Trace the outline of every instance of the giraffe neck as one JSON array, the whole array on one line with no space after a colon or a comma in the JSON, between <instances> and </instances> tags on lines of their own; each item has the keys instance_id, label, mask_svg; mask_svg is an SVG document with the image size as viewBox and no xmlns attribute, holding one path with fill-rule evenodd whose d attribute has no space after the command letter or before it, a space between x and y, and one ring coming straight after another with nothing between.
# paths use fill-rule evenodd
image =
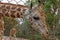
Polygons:
<instances>
[{"instance_id":1,"label":"giraffe neck","mask_svg":"<svg viewBox=\"0 0 60 40\"><path fill-rule=\"evenodd\" d=\"M18 5L7 3L0 3L0 14L2 14L4 16L16 18L23 18L24 16L25 11L29 8L27 7L22 5Z\"/></svg>"}]
</instances>

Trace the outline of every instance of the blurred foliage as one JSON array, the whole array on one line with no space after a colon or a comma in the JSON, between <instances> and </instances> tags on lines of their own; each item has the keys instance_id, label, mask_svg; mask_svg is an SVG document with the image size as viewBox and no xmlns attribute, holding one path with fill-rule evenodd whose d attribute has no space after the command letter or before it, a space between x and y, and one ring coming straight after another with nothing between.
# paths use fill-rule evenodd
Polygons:
<instances>
[{"instance_id":1,"label":"blurred foliage","mask_svg":"<svg viewBox=\"0 0 60 40\"><path fill-rule=\"evenodd\" d=\"M42 38L39 33L34 30L29 23L28 20L24 19L24 23L20 25L18 24L16 28L17 28L18 32L17 33L17 37L27 38L31 40L35 39L33 40L38 40L42 39Z\"/></svg>"},{"instance_id":2,"label":"blurred foliage","mask_svg":"<svg viewBox=\"0 0 60 40\"><path fill-rule=\"evenodd\" d=\"M16 26L17 22L17 21L13 19L15 18L5 17L4 17L4 21L5 31L5 35L8 36L9 36L10 32L10 29Z\"/></svg>"},{"instance_id":3,"label":"blurred foliage","mask_svg":"<svg viewBox=\"0 0 60 40\"><path fill-rule=\"evenodd\" d=\"M52 27L52 26L57 24L58 22L58 17L57 19L58 15L54 13L57 11L55 10L57 9L59 5L58 4L60 3L59 0L46 0L44 3L44 8L43 9L46 13L46 21L48 26ZM51 6L53 6L53 8L54 12L51 13L52 9L51 11Z\"/></svg>"},{"instance_id":4,"label":"blurred foliage","mask_svg":"<svg viewBox=\"0 0 60 40\"><path fill-rule=\"evenodd\" d=\"M49 12L51 7L51 5L53 5L52 1L50 0L44 2L44 7L43 9L45 12Z\"/></svg>"},{"instance_id":5,"label":"blurred foliage","mask_svg":"<svg viewBox=\"0 0 60 40\"><path fill-rule=\"evenodd\" d=\"M58 8L60 5L60 0L46 0L42 3L44 3L44 11L48 12L48 10L49 12L52 4L55 11L57 7Z\"/></svg>"},{"instance_id":6,"label":"blurred foliage","mask_svg":"<svg viewBox=\"0 0 60 40\"><path fill-rule=\"evenodd\" d=\"M24 38L26 38L31 40L35 39L33 40L38 40L42 39L42 38L39 33L34 30L33 31L33 27L32 29L31 26L27 20L25 18L23 24L19 25L21 24L17 23L17 21L13 18L8 17L4 17L5 27L5 35L8 36L10 35L10 29L14 27L17 29L17 35L16 33L17 37Z\"/></svg>"},{"instance_id":7,"label":"blurred foliage","mask_svg":"<svg viewBox=\"0 0 60 40\"><path fill-rule=\"evenodd\" d=\"M48 26L51 27L54 25L56 25L57 20L57 16L54 14L50 13L46 13L46 21Z\"/></svg>"}]
</instances>

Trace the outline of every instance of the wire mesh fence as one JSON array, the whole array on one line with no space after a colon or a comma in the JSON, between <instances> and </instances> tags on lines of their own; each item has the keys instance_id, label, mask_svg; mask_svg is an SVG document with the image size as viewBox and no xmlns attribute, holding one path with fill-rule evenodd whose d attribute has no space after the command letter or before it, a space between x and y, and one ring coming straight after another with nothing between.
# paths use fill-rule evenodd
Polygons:
<instances>
[{"instance_id":1,"label":"wire mesh fence","mask_svg":"<svg viewBox=\"0 0 60 40\"><path fill-rule=\"evenodd\" d=\"M27 0L0 0L0 2L9 3L16 4L27 5L25 4Z\"/></svg>"}]
</instances>

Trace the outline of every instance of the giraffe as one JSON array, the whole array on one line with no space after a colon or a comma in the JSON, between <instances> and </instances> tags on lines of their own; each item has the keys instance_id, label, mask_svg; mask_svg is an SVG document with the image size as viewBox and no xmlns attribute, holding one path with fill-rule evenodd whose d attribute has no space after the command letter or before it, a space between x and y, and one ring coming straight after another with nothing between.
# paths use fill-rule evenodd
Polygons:
<instances>
[{"instance_id":1,"label":"giraffe","mask_svg":"<svg viewBox=\"0 0 60 40\"><path fill-rule=\"evenodd\" d=\"M1 20L1 18L0 19L1 21L0 25L3 25L3 26L0 26L0 28L2 28L3 33L5 31L3 30L4 28L4 21L2 20L3 19L4 16L15 18L26 18L30 23L33 29L39 32L39 34L40 32L42 36L46 39L47 39L49 34L48 31L45 20L45 15L43 11L42 12L43 5L42 4L35 8L31 10L30 14L29 11L30 10L29 7L17 4L5 3L0 2L0 14L1 16L0 17L3 17L2 18ZM27 17L28 15L28 19ZM36 17L35 18L35 16L36 16ZM0 29L0 30L1 30L2 29ZM3 34L2 35L3 37Z\"/></svg>"}]
</instances>

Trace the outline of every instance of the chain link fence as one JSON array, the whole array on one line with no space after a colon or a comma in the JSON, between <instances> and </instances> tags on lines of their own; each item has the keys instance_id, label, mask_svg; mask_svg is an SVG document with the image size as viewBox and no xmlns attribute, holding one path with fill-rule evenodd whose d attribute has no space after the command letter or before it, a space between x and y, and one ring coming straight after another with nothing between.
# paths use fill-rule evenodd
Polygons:
<instances>
[{"instance_id":1,"label":"chain link fence","mask_svg":"<svg viewBox=\"0 0 60 40\"><path fill-rule=\"evenodd\" d=\"M0 2L9 3L15 4L26 5L26 1L28 0L0 0Z\"/></svg>"}]
</instances>

